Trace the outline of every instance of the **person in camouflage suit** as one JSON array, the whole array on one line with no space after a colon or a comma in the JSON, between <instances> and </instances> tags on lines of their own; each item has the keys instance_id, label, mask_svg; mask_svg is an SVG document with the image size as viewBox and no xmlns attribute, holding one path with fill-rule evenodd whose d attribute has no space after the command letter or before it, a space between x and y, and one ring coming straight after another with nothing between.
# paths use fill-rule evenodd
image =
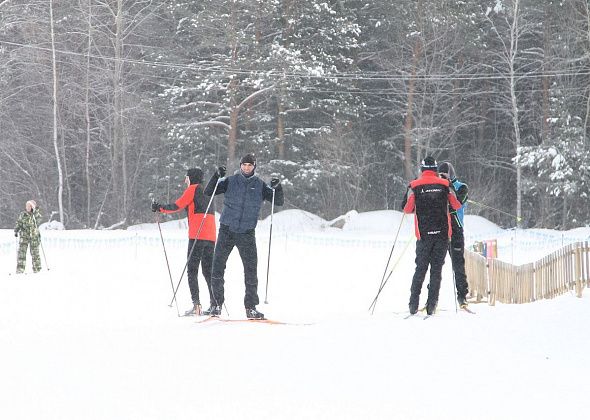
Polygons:
<instances>
[{"instance_id":1,"label":"person in camouflage suit","mask_svg":"<svg viewBox=\"0 0 590 420\"><path fill-rule=\"evenodd\" d=\"M20 236L17 258L17 273L23 273L26 265L26 253L29 246L32 259L33 270L35 273L41 271L41 261L39 252L40 240L40 233L38 227L42 217L39 209L33 200L26 201L26 211L22 212L17 220L14 232L16 237Z\"/></svg>"}]
</instances>

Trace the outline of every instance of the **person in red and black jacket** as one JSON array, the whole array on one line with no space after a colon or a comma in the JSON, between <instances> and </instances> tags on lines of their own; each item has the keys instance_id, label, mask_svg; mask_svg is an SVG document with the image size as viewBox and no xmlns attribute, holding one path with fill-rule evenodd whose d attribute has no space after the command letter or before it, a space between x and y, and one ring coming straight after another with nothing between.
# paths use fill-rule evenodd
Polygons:
<instances>
[{"instance_id":1,"label":"person in red and black jacket","mask_svg":"<svg viewBox=\"0 0 590 420\"><path fill-rule=\"evenodd\" d=\"M414 213L415 225L415 233L417 238L416 249L416 269L412 281L409 308L411 314L418 312L419 298L426 273L430 265L430 278L426 308L427 314L432 315L436 310L442 275L442 269L448 249L452 231L450 220L449 205L456 210L460 208L461 204L457 199L453 190L449 185L449 181L438 176L437 171L437 164L434 158L426 157L421 164L421 176L410 183L403 205L403 211L407 214Z\"/></svg>"},{"instance_id":2,"label":"person in red and black jacket","mask_svg":"<svg viewBox=\"0 0 590 420\"><path fill-rule=\"evenodd\" d=\"M216 238L216 228L215 217L213 208L206 209L210 199L203 194L204 189L202 185L203 171L199 168L189 168L185 178L187 187L182 196L173 203L161 205L155 201L152 205L152 211L169 214L186 210L188 215L189 237L187 256L188 260L187 267L188 282L193 304L193 308L185 313L185 315L202 315L202 310L199 296L198 277L198 269L200 264L202 273L205 278L209 292L210 306L213 306L213 298L211 286L211 274L213 255ZM194 244L194 250L191 254Z\"/></svg>"}]
</instances>

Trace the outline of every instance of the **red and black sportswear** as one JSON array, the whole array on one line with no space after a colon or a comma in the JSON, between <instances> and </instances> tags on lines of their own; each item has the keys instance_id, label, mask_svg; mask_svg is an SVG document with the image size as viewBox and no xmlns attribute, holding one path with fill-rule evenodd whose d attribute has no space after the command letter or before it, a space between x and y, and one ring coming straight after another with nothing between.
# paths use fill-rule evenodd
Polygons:
<instances>
[{"instance_id":1,"label":"red and black sportswear","mask_svg":"<svg viewBox=\"0 0 590 420\"><path fill-rule=\"evenodd\" d=\"M425 170L419 178L411 182L408 188L408 194L406 203L403 210L407 214L415 212L415 233L418 240L424 237L442 237L448 240L452 234L452 229L450 221L449 205L456 210L460 208L462 204L458 201L453 189L449 188L449 181L439 177L435 171Z\"/></svg>"},{"instance_id":2,"label":"red and black sportswear","mask_svg":"<svg viewBox=\"0 0 590 420\"><path fill-rule=\"evenodd\" d=\"M190 184L179 199L173 204L168 204L161 206L161 212L168 214L175 213L180 211L186 209L188 217L189 231L189 239L205 240L216 242L216 226L214 213L211 207L205 214L209 200L203 193L203 188L198 184ZM197 239L197 234L202 222L203 225Z\"/></svg>"}]
</instances>

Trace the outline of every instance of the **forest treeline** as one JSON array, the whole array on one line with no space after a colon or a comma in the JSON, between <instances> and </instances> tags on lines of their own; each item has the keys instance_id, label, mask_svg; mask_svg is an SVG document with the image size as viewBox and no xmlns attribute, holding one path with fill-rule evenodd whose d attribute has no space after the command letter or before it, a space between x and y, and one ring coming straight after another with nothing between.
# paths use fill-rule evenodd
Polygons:
<instances>
[{"instance_id":1,"label":"forest treeline","mask_svg":"<svg viewBox=\"0 0 590 420\"><path fill-rule=\"evenodd\" d=\"M221 163L234 171L241 155L254 151L258 160L257 172L264 180L279 174L285 189L285 208L300 208L330 219L353 209L360 211L398 209L407 184L417 174L420 160L427 155L454 163L459 178L470 186L470 214L479 214L506 227L516 226L566 229L590 223L590 214L586 209L590 185L589 127L590 117L590 7L587 0L370 0L0 0L0 226L10 227L28 199L38 200L46 220L60 220L69 228L112 228L153 220L149 200L172 201L180 194L187 167L202 166L207 179Z\"/></svg>"}]
</instances>

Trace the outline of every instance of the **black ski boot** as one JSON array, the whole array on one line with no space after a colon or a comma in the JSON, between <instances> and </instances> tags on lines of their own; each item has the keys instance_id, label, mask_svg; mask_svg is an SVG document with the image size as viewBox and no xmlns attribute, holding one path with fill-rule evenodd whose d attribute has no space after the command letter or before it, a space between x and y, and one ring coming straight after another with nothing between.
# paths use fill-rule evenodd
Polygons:
<instances>
[{"instance_id":1,"label":"black ski boot","mask_svg":"<svg viewBox=\"0 0 590 420\"><path fill-rule=\"evenodd\" d=\"M264 314L258 311L257 311L255 307L251 307L253 308L246 308L246 315L248 319L260 320L265 319Z\"/></svg>"},{"instance_id":2,"label":"black ski boot","mask_svg":"<svg viewBox=\"0 0 590 420\"><path fill-rule=\"evenodd\" d=\"M221 306L211 305L210 308L203 312L203 315L207 315L209 316L216 317L220 316L222 311L222 307Z\"/></svg>"},{"instance_id":3,"label":"black ski boot","mask_svg":"<svg viewBox=\"0 0 590 420\"><path fill-rule=\"evenodd\" d=\"M461 296L457 299L460 308L466 308L468 305L466 298L467 297Z\"/></svg>"},{"instance_id":4,"label":"black ski boot","mask_svg":"<svg viewBox=\"0 0 590 420\"><path fill-rule=\"evenodd\" d=\"M221 315L221 307L219 306L211 305L208 309L202 312L203 315L208 316L217 316ZM219 310L215 309L218 308L219 308Z\"/></svg>"},{"instance_id":5,"label":"black ski boot","mask_svg":"<svg viewBox=\"0 0 590 420\"><path fill-rule=\"evenodd\" d=\"M409 311L412 316L418 312L418 304L414 304L410 303L409 306Z\"/></svg>"},{"instance_id":6,"label":"black ski boot","mask_svg":"<svg viewBox=\"0 0 590 420\"><path fill-rule=\"evenodd\" d=\"M433 303L427 303L426 308L427 315L434 315L436 311L436 309L437 303L431 304Z\"/></svg>"}]
</instances>

